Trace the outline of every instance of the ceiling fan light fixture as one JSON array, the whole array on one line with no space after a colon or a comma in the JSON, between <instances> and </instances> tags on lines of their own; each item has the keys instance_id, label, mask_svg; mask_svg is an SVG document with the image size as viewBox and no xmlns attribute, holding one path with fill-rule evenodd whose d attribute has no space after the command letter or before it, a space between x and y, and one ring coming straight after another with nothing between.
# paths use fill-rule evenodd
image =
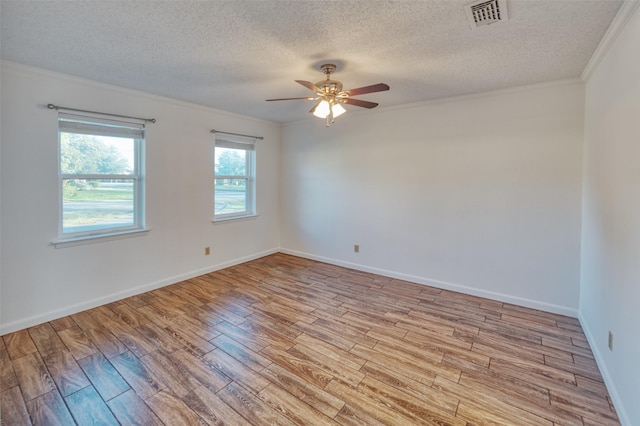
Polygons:
<instances>
[{"instance_id":1,"label":"ceiling fan light fixture","mask_svg":"<svg viewBox=\"0 0 640 426\"><path fill-rule=\"evenodd\" d=\"M321 67L322 72L326 75L326 79L315 84L308 81L300 80L294 81L315 93L315 97L280 98L272 99L267 99L267 101L298 100L311 100L318 101L309 112L318 118L325 119L327 128L333 123L335 118L344 114L347 110L341 105L344 103L351 105L369 109L377 107L378 103L361 100L352 98L352 96L389 90L389 85L382 83L376 84L343 91L341 82L336 80L331 80L331 75L337 67L333 64L323 64Z\"/></svg>"},{"instance_id":2,"label":"ceiling fan light fixture","mask_svg":"<svg viewBox=\"0 0 640 426\"><path fill-rule=\"evenodd\" d=\"M319 118L325 119L330 113L331 111L331 106L328 101L324 100L322 100L314 107L313 111L313 115Z\"/></svg>"},{"instance_id":3,"label":"ceiling fan light fixture","mask_svg":"<svg viewBox=\"0 0 640 426\"><path fill-rule=\"evenodd\" d=\"M335 118L343 114L346 110L341 104L337 103L332 106L333 117Z\"/></svg>"}]
</instances>

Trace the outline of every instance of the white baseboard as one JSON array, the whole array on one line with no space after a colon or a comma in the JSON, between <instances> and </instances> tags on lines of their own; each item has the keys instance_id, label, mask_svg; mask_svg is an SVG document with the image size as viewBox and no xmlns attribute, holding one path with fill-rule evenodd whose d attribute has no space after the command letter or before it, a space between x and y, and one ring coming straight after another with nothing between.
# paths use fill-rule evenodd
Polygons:
<instances>
[{"instance_id":1,"label":"white baseboard","mask_svg":"<svg viewBox=\"0 0 640 426\"><path fill-rule=\"evenodd\" d=\"M294 250L281 248L279 252L331 264L402 280L466 294L485 298L543 311L577 318L578 314L576 309L544 302L471 287L412 275L353 263L331 258L328 258Z\"/></svg>"},{"instance_id":2,"label":"white baseboard","mask_svg":"<svg viewBox=\"0 0 640 426\"><path fill-rule=\"evenodd\" d=\"M577 310L570 308L504 294L437 280L367 266L283 248L275 248L251 255L203 268L136 287L51 311L0 325L0 335L2 335L30 327L126 298L185 280L279 252L371 273L439 288L458 292L540 310L575 317L579 316Z\"/></svg>"},{"instance_id":3,"label":"white baseboard","mask_svg":"<svg viewBox=\"0 0 640 426\"><path fill-rule=\"evenodd\" d=\"M622 401L612 378L607 368L607 366L601 353L594 337L581 311L580 311L578 317L585 335L588 341L597 364L615 408L615 409L622 426L631 426L632 424L624 408Z\"/></svg>"},{"instance_id":4,"label":"white baseboard","mask_svg":"<svg viewBox=\"0 0 640 426\"><path fill-rule=\"evenodd\" d=\"M279 249L275 248L240 258L210 266L132 288L80 303L71 305L58 309L7 323L0 326L0 336L40 324L116 301L132 296L156 289L192 278L242 263L279 252Z\"/></svg>"}]
</instances>

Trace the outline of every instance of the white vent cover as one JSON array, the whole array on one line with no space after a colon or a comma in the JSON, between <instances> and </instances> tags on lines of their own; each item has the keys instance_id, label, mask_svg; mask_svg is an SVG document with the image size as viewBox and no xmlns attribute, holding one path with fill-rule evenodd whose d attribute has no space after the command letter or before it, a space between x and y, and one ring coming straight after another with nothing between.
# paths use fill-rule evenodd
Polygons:
<instances>
[{"instance_id":1,"label":"white vent cover","mask_svg":"<svg viewBox=\"0 0 640 426\"><path fill-rule=\"evenodd\" d=\"M470 26L474 29L509 19L508 18L506 0L479 0L465 6L465 9Z\"/></svg>"}]
</instances>

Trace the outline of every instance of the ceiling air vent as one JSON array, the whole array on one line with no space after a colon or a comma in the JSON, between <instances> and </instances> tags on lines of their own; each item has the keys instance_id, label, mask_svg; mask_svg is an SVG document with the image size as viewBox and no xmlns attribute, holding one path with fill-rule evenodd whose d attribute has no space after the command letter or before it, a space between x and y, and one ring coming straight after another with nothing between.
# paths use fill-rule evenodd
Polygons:
<instances>
[{"instance_id":1,"label":"ceiling air vent","mask_svg":"<svg viewBox=\"0 0 640 426\"><path fill-rule=\"evenodd\" d=\"M464 6L470 26L474 29L509 19L508 18L506 0L480 0Z\"/></svg>"}]
</instances>

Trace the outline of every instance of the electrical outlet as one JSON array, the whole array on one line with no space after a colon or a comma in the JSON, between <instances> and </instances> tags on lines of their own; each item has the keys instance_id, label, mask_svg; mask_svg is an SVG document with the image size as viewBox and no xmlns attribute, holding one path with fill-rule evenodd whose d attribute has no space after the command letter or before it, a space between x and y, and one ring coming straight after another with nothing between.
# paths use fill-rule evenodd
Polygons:
<instances>
[{"instance_id":1,"label":"electrical outlet","mask_svg":"<svg viewBox=\"0 0 640 426\"><path fill-rule=\"evenodd\" d=\"M612 331L609 331L608 338L608 346L611 352L612 350L613 352L613 335Z\"/></svg>"},{"instance_id":2,"label":"electrical outlet","mask_svg":"<svg viewBox=\"0 0 640 426\"><path fill-rule=\"evenodd\" d=\"M359 253L360 249L360 247L357 243L355 246L354 244L354 251L355 253Z\"/></svg>"},{"instance_id":3,"label":"electrical outlet","mask_svg":"<svg viewBox=\"0 0 640 426\"><path fill-rule=\"evenodd\" d=\"M204 253L206 256L210 255L210 247L205 247L204 252Z\"/></svg>"}]
</instances>

